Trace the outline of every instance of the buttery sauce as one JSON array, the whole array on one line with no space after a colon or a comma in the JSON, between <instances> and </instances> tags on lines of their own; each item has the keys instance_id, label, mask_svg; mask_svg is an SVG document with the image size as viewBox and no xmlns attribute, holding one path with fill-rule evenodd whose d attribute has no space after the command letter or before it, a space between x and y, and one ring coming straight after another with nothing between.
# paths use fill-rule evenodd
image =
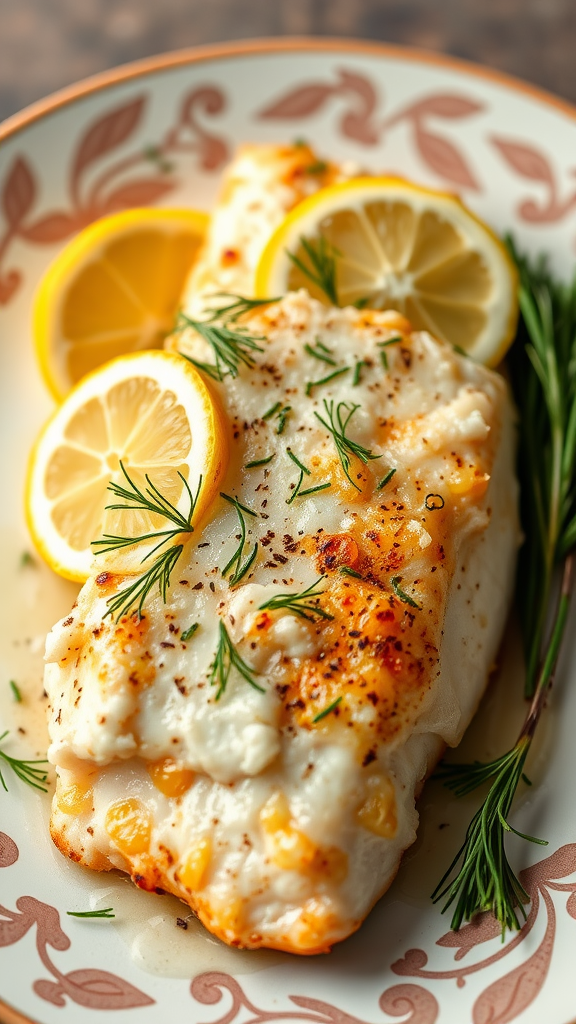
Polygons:
<instances>
[{"instance_id":1,"label":"buttery sauce","mask_svg":"<svg viewBox=\"0 0 576 1024\"><path fill-rule=\"evenodd\" d=\"M69 611L78 593L78 586L58 578L38 557L27 553L26 543L15 530L0 535L0 561L3 567L3 594L0 618L0 732L10 729L10 751L24 757L43 757L48 744L43 689L43 657L45 636L55 620ZM169 895L159 896L138 890L128 879L114 873L97 876L86 871L88 906L92 909L113 906L116 916L109 923L126 946L133 961L145 972L171 978L189 978L208 970L221 970L238 975L251 973L292 961L290 955L268 950L246 951L231 949L209 934L184 904ZM373 917L384 920L387 902L400 900L416 907L430 907L430 895L463 838L466 826L479 803L475 795L459 800L437 781L430 780L419 801L420 823L417 840L404 856L401 871ZM512 614L501 653L499 668L476 715L457 752L450 752L451 761L488 760L512 745L527 707L520 696L522 688L522 653L518 623ZM555 733L554 704L547 709L527 763L526 772L534 786L541 782ZM515 803L515 810L531 801L531 788L521 783ZM17 703L8 681L15 681L23 700ZM46 828L50 796L46 796Z\"/></svg>"}]
</instances>

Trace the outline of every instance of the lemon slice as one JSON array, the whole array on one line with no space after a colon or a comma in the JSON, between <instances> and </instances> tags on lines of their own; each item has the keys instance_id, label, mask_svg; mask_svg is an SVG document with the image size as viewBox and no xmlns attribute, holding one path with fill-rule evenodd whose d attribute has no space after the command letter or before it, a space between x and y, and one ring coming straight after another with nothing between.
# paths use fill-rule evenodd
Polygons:
<instances>
[{"instance_id":1,"label":"lemon slice","mask_svg":"<svg viewBox=\"0 0 576 1024\"><path fill-rule=\"evenodd\" d=\"M186 279L204 239L209 219L203 212L185 209L143 209L124 211L98 220L81 232L60 252L43 277L35 298L33 327L37 354L43 376L54 397L59 400L87 373L111 359L126 353L158 347L171 329Z\"/></svg>"},{"instance_id":2,"label":"lemon slice","mask_svg":"<svg viewBox=\"0 0 576 1024\"><path fill-rule=\"evenodd\" d=\"M105 505L122 503L107 490L110 481L126 486L120 461L137 487L146 488L146 474L159 491L186 516L191 503L180 473L195 493L201 475L203 480L192 523L197 523L208 508L226 466L228 446L223 414L199 373L179 355L162 351L151 351L120 357L88 375L72 391L41 432L30 457L25 496L27 522L37 550L57 573L71 580L84 581L93 569L120 572L141 571L141 560L147 549L140 545L93 557L90 543L105 534L130 537L171 527L165 518L147 511L106 510Z\"/></svg>"},{"instance_id":3,"label":"lemon slice","mask_svg":"<svg viewBox=\"0 0 576 1024\"><path fill-rule=\"evenodd\" d=\"M454 196L422 188L400 179L364 177L323 189L296 206L273 234L263 252L256 271L255 290L257 296L277 295L303 286L320 301L327 302L326 294L291 260L289 253L310 268L308 242L317 253L319 240L325 239L324 251L335 258L335 285L339 305L357 305L380 309L394 308L404 314L416 329L423 329L463 350L477 360L493 367L500 361L513 338L517 320L517 273L506 249L498 237Z\"/></svg>"}]
</instances>

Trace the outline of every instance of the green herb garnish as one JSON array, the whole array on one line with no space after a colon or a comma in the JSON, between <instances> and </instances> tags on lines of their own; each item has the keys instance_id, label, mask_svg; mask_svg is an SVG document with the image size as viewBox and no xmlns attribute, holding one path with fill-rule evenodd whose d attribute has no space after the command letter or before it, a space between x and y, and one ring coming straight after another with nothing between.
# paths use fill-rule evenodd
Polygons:
<instances>
[{"instance_id":1,"label":"green herb garnish","mask_svg":"<svg viewBox=\"0 0 576 1024\"><path fill-rule=\"evenodd\" d=\"M221 324L214 323L212 319L201 321L193 319L181 312L175 329L175 333L191 327L211 346L215 360L214 364L202 363L182 352L180 353L184 358L213 379L222 382L227 375L235 378L239 375L241 363L251 369L256 365L253 353L263 351L262 347L256 342L265 340L263 335L253 335L244 327L231 326L234 319L230 318Z\"/></svg>"},{"instance_id":2,"label":"green herb garnish","mask_svg":"<svg viewBox=\"0 0 576 1024\"><path fill-rule=\"evenodd\" d=\"M362 579L362 575L351 567L346 565L341 565L338 570L340 574L360 579Z\"/></svg>"},{"instance_id":3,"label":"green herb garnish","mask_svg":"<svg viewBox=\"0 0 576 1024\"><path fill-rule=\"evenodd\" d=\"M44 765L48 763L46 759L36 760L25 760L12 757L0 748L0 762L4 762L15 774L19 779L28 785L43 792L47 792L47 788L44 784L47 779L47 770L35 767L38 765ZM8 792L8 788L0 768L0 783L5 791ZM0 737L0 744L8 735L8 729Z\"/></svg>"},{"instance_id":4,"label":"green herb garnish","mask_svg":"<svg viewBox=\"0 0 576 1024\"><path fill-rule=\"evenodd\" d=\"M10 680L9 685L12 691L14 698L15 702L21 703L23 698L20 690L17 684L14 680Z\"/></svg>"},{"instance_id":5,"label":"green herb garnish","mask_svg":"<svg viewBox=\"0 0 576 1024\"><path fill-rule=\"evenodd\" d=\"M36 565L36 561L30 552L25 551L21 554L20 561L20 567L23 568L28 567L32 567Z\"/></svg>"},{"instance_id":6,"label":"green herb garnish","mask_svg":"<svg viewBox=\"0 0 576 1024\"><path fill-rule=\"evenodd\" d=\"M402 336L399 335L385 341L379 342L377 347L380 349L380 355L382 364L385 370L388 370L389 366L388 361L387 354L385 350L389 345L395 344L403 340Z\"/></svg>"},{"instance_id":7,"label":"green herb garnish","mask_svg":"<svg viewBox=\"0 0 576 1024\"><path fill-rule=\"evenodd\" d=\"M300 244L308 260L306 264L303 259L286 250L289 258L299 270L325 294L331 304L337 306L338 302L336 284L336 257L342 254L321 234L316 241L300 236Z\"/></svg>"},{"instance_id":8,"label":"green herb garnish","mask_svg":"<svg viewBox=\"0 0 576 1024\"><path fill-rule=\"evenodd\" d=\"M107 600L108 609L104 617L108 615L116 616L116 621L126 615L136 613L140 620L145 599L157 585L162 598L165 603L172 573L184 547L183 543L174 544L175 540L183 534L191 534L195 530L191 523L202 485L201 475L194 496L186 479L179 471L179 476L187 493L189 504L188 512L185 516L155 486L147 474L145 478L147 487L140 489L130 477L122 462L120 467L128 487L111 482L107 487L115 497L123 499L123 503L108 505L106 509L121 510L140 510L160 516L172 523L173 528L130 537L105 534L102 539L91 542L96 554L104 553L139 544L151 540L157 541L153 548L141 559L141 565L152 558L161 548L166 547L148 569L131 584Z\"/></svg>"},{"instance_id":9,"label":"green herb garnish","mask_svg":"<svg viewBox=\"0 0 576 1024\"><path fill-rule=\"evenodd\" d=\"M215 698L217 702L225 691L232 668L236 669L240 674L252 687L260 692L266 692L256 681L254 677L256 673L242 659L231 641L222 619L219 619L219 635L218 644L214 660L211 667L209 678L210 684L218 687Z\"/></svg>"},{"instance_id":10,"label":"green herb garnish","mask_svg":"<svg viewBox=\"0 0 576 1024\"><path fill-rule=\"evenodd\" d=\"M354 368L354 373L352 382L352 386L358 386L361 381L361 374L362 368L367 365L364 360L356 361Z\"/></svg>"},{"instance_id":11,"label":"green herb garnish","mask_svg":"<svg viewBox=\"0 0 576 1024\"><path fill-rule=\"evenodd\" d=\"M335 367L337 365L336 361L332 358L332 354L328 348L321 342L319 338L316 339L314 348L310 344L306 343L304 347L305 351L311 356L327 364Z\"/></svg>"},{"instance_id":12,"label":"green herb garnish","mask_svg":"<svg viewBox=\"0 0 576 1024\"><path fill-rule=\"evenodd\" d=\"M318 160L304 168L305 173L312 175L322 174L326 172L328 168L328 164L322 160Z\"/></svg>"},{"instance_id":13,"label":"green herb garnish","mask_svg":"<svg viewBox=\"0 0 576 1024\"><path fill-rule=\"evenodd\" d=\"M273 459L275 457L275 453L268 456L261 459L252 461L246 464L244 468L247 469L255 468L269 464Z\"/></svg>"},{"instance_id":14,"label":"green herb garnish","mask_svg":"<svg viewBox=\"0 0 576 1024\"><path fill-rule=\"evenodd\" d=\"M422 606L420 605L401 588L400 584L401 580L400 576L391 577L390 583L395 594L403 603L420 610Z\"/></svg>"},{"instance_id":15,"label":"green herb garnish","mask_svg":"<svg viewBox=\"0 0 576 1024\"><path fill-rule=\"evenodd\" d=\"M233 570L229 578L229 584L233 587L244 577L251 567L256 557L259 547L257 541L244 562L242 560L247 531L243 513L256 518L257 513L242 504L236 499L220 491L220 495L236 509L239 521L241 534L238 545L234 553L222 571L222 576L226 577L227 573Z\"/></svg>"},{"instance_id":16,"label":"green herb garnish","mask_svg":"<svg viewBox=\"0 0 576 1024\"><path fill-rule=\"evenodd\" d=\"M361 407L357 404L350 405L344 402L339 403L335 411L333 399L329 404L324 399L323 404L328 418L328 422L315 411L315 416L328 430L332 435L345 474L350 483L360 492L361 488L350 477L350 456L355 456L364 464L371 460L380 459L381 455L374 454L368 449L347 437L346 432L349 423L356 410ZM341 409L346 410L347 416L343 419Z\"/></svg>"},{"instance_id":17,"label":"green herb garnish","mask_svg":"<svg viewBox=\"0 0 576 1024\"><path fill-rule=\"evenodd\" d=\"M199 628L200 624L198 622L194 622L189 628L182 632L180 638L182 642L187 642L192 638Z\"/></svg>"},{"instance_id":18,"label":"green herb garnish","mask_svg":"<svg viewBox=\"0 0 576 1024\"><path fill-rule=\"evenodd\" d=\"M396 468L391 468L386 474L378 483L376 489L378 491L382 490L389 482L397 471Z\"/></svg>"},{"instance_id":19,"label":"green herb garnish","mask_svg":"<svg viewBox=\"0 0 576 1024\"><path fill-rule=\"evenodd\" d=\"M336 709L336 707L340 704L342 700L342 696L339 696L328 706L313 718L313 723L319 722Z\"/></svg>"},{"instance_id":20,"label":"green herb garnish","mask_svg":"<svg viewBox=\"0 0 576 1024\"><path fill-rule=\"evenodd\" d=\"M67 916L72 916L77 918L90 919L110 919L116 917L113 908L105 908L105 909L81 912L67 912Z\"/></svg>"},{"instance_id":21,"label":"green herb garnish","mask_svg":"<svg viewBox=\"0 0 576 1024\"><path fill-rule=\"evenodd\" d=\"M350 368L348 367L343 367L336 370L321 379L314 381L307 381L305 388L305 395L310 396L314 388L327 383L349 372Z\"/></svg>"},{"instance_id":22,"label":"green herb garnish","mask_svg":"<svg viewBox=\"0 0 576 1024\"><path fill-rule=\"evenodd\" d=\"M208 297L211 299L225 299L232 300L222 305L211 308L207 311L211 314L207 322L219 321L225 323L235 323L243 316L265 305L271 304L280 301L281 296L277 297L261 299L262 298L251 298L232 293L220 292Z\"/></svg>"},{"instance_id":23,"label":"green herb garnish","mask_svg":"<svg viewBox=\"0 0 576 1024\"><path fill-rule=\"evenodd\" d=\"M291 410L291 406L283 406L281 401L277 401L262 417L263 420L269 420L275 417L278 418L276 433L280 434L283 432L287 418Z\"/></svg>"},{"instance_id":24,"label":"green herb garnish","mask_svg":"<svg viewBox=\"0 0 576 1024\"><path fill-rule=\"evenodd\" d=\"M305 590L299 593L279 594L260 605L258 610L273 610L286 609L296 615L309 621L314 621L316 617L328 620L333 620L334 616L327 612L319 606L318 600L326 591L317 589L325 577L320 577L317 581Z\"/></svg>"},{"instance_id":25,"label":"green herb garnish","mask_svg":"<svg viewBox=\"0 0 576 1024\"><path fill-rule=\"evenodd\" d=\"M287 454L291 459L298 467L301 471L303 473L309 476L311 475L311 471L300 461L292 450L288 447L286 450Z\"/></svg>"},{"instance_id":26,"label":"green herb garnish","mask_svg":"<svg viewBox=\"0 0 576 1024\"><path fill-rule=\"evenodd\" d=\"M300 490L298 496L303 497L311 495L318 492L322 491L331 487L331 481L326 483L322 484L309 488L305 490Z\"/></svg>"}]
</instances>

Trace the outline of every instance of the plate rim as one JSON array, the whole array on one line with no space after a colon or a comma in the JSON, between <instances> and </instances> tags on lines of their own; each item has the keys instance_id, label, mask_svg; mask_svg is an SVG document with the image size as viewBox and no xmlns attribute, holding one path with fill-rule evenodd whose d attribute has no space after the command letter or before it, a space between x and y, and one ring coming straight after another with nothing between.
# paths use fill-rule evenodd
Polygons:
<instances>
[{"instance_id":1,"label":"plate rim","mask_svg":"<svg viewBox=\"0 0 576 1024\"><path fill-rule=\"evenodd\" d=\"M329 53L344 52L366 57L382 57L441 67L490 82L544 104L576 121L576 104L557 96L549 91L506 72L475 62L434 51L392 43L345 37L318 37L303 36L261 37L181 48L128 62L94 74L62 88L31 104L0 122L0 144L4 143L43 118L97 93L131 81L191 64L200 64L227 58L244 58L269 53ZM26 1016L20 1010L0 999L0 1024L42 1024L38 1019ZM576 1024L575 1018L570 1024Z\"/></svg>"},{"instance_id":2,"label":"plate rim","mask_svg":"<svg viewBox=\"0 0 576 1024\"><path fill-rule=\"evenodd\" d=\"M576 105L542 88L510 74L475 62L433 51L384 42L375 42L354 38L298 36L264 37L183 48L132 61L95 74L64 87L29 105L0 123L0 143L5 142L40 119L89 96L126 82L189 64L202 63L224 58L240 58L273 52L320 52L327 53L341 51L367 56L377 56L409 60L418 63L442 67L491 82L541 102L576 120Z\"/></svg>"}]
</instances>

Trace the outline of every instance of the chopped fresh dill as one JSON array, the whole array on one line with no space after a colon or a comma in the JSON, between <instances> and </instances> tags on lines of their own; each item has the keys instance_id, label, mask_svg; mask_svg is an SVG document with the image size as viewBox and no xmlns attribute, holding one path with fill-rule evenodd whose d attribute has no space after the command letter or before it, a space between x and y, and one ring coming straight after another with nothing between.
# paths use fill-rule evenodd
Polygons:
<instances>
[{"instance_id":1,"label":"chopped fresh dill","mask_svg":"<svg viewBox=\"0 0 576 1024\"><path fill-rule=\"evenodd\" d=\"M313 718L313 723L316 723L322 720L338 707L342 700L342 696L341 695Z\"/></svg>"},{"instance_id":2,"label":"chopped fresh dill","mask_svg":"<svg viewBox=\"0 0 576 1024\"><path fill-rule=\"evenodd\" d=\"M370 296L364 296L359 298L352 303L352 306L360 310L364 309L370 301Z\"/></svg>"},{"instance_id":3,"label":"chopped fresh dill","mask_svg":"<svg viewBox=\"0 0 576 1024\"><path fill-rule=\"evenodd\" d=\"M396 472L396 468L391 468L386 474L378 483L376 489L378 491L382 490L390 481Z\"/></svg>"},{"instance_id":4,"label":"chopped fresh dill","mask_svg":"<svg viewBox=\"0 0 576 1024\"><path fill-rule=\"evenodd\" d=\"M21 554L20 561L20 568L33 567L37 564L31 552L25 551Z\"/></svg>"},{"instance_id":5,"label":"chopped fresh dill","mask_svg":"<svg viewBox=\"0 0 576 1024\"><path fill-rule=\"evenodd\" d=\"M200 624L198 622L194 622L189 628L182 632L180 637L181 641L186 642L192 638L199 628Z\"/></svg>"},{"instance_id":6,"label":"chopped fresh dill","mask_svg":"<svg viewBox=\"0 0 576 1024\"><path fill-rule=\"evenodd\" d=\"M347 437L346 432L349 423L356 410L361 407L357 404L339 403L335 411L333 399L329 404L324 399L323 404L328 418L328 422L315 411L315 416L328 430L332 435L345 475L351 484L360 492L361 488L352 480L350 473L351 456L357 457L364 465L371 460L378 460L382 456L374 454L368 449ZM347 412L344 420L341 411L343 409Z\"/></svg>"},{"instance_id":7,"label":"chopped fresh dill","mask_svg":"<svg viewBox=\"0 0 576 1024\"><path fill-rule=\"evenodd\" d=\"M291 410L291 406L287 405L281 409L278 415L278 424L275 432L279 435L283 433L285 426L287 417Z\"/></svg>"},{"instance_id":8,"label":"chopped fresh dill","mask_svg":"<svg viewBox=\"0 0 576 1024\"><path fill-rule=\"evenodd\" d=\"M300 243L309 263L294 254L287 251L287 255L297 268L324 293L332 305L338 306L336 282L336 257L342 254L321 234L316 241L300 236Z\"/></svg>"},{"instance_id":9,"label":"chopped fresh dill","mask_svg":"<svg viewBox=\"0 0 576 1024\"><path fill-rule=\"evenodd\" d=\"M278 411L281 408L282 404L280 401L277 401L262 417L263 420L267 420L273 417Z\"/></svg>"},{"instance_id":10,"label":"chopped fresh dill","mask_svg":"<svg viewBox=\"0 0 576 1024\"><path fill-rule=\"evenodd\" d=\"M437 494L431 493L426 496L425 501L425 507L428 511L439 510L443 509L445 505L445 501L441 494Z\"/></svg>"},{"instance_id":11,"label":"chopped fresh dill","mask_svg":"<svg viewBox=\"0 0 576 1024\"><path fill-rule=\"evenodd\" d=\"M264 351L258 342L264 340L264 335L252 335L246 328L229 326L234 322L231 318L221 324L213 323L213 318L203 321L192 319L181 311L175 330L175 334L187 328L193 328L212 349L215 360L214 364L200 362L182 352L180 354L193 365L216 381L222 381L228 375L235 379L240 371L241 363L251 369L256 365L253 353Z\"/></svg>"},{"instance_id":12,"label":"chopped fresh dill","mask_svg":"<svg viewBox=\"0 0 576 1024\"><path fill-rule=\"evenodd\" d=\"M99 554L139 544L149 540L157 540L153 548L144 555L141 564L149 560L165 545L171 545L161 552L149 568L133 582L108 600L108 609L106 615L116 616L116 621L126 615L136 613L141 619L144 601L157 584L159 592L165 602L172 572L184 547L183 543L173 544L180 535L193 533L192 520L202 485L201 475L194 495L185 477L178 473L187 495L189 505L187 515L182 514L178 508L161 493L146 473L146 486L143 490L136 485L120 460L120 467L128 486L121 485L111 482L107 487L115 497L123 499L123 503L105 506L111 510L140 510L161 516L173 524L173 528L130 537L104 534L103 538L92 542L95 553Z\"/></svg>"},{"instance_id":13,"label":"chopped fresh dill","mask_svg":"<svg viewBox=\"0 0 576 1024\"><path fill-rule=\"evenodd\" d=\"M305 388L305 392L306 396L310 396L314 388L327 383L349 372L350 367L344 367L335 370L326 376L316 381L307 381Z\"/></svg>"},{"instance_id":14,"label":"chopped fresh dill","mask_svg":"<svg viewBox=\"0 0 576 1024\"><path fill-rule=\"evenodd\" d=\"M315 348L306 342L304 347L305 351L311 356L329 365L336 367L338 363L332 358L332 354L328 348L317 337L315 341Z\"/></svg>"},{"instance_id":15,"label":"chopped fresh dill","mask_svg":"<svg viewBox=\"0 0 576 1024\"><path fill-rule=\"evenodd\" d=\"M385 351L386 348L391 345L402 341L403 339L401 335L397 335L385 341L379 342L377 347L380 349L380 355L382 364L384 369L388 370L389 367L387 355Z\"/></svg>"},{"instance_id":16,"label":"chopped fresh dill","mask_svg":"<svg viewBox=\"0 0 576 1024\"><path fill-rule=\"evenodd\" d=\"M306 467L302 463L297 457L292 450L288 447L286 450L287 454L303 473L309 476L311 475L311 471Z\"/></svg>"},{"instance_id":17,"label":"chopped fresh dill","mask_svg":"<svg viewBox=\"0 0 576 1024\"><path fill-rule=\"evenodd\" d=\"M116 917L113 908L105 908L105 909L81 912L67 912L67 916L71 916L83 919L110 919Z\"/></svg>"},{"instance_id":18,"label":"chopped fresh dill","mask_svg":"<svg viewBox=\"0 0 576 1024\"><path fill-rule=\"evenodd\" d=\"M299 492L299 497L303 497L311 495L318 492L322 491L331 487L331 482L327 482L307 489Z\"/></svg>"},{"instance_id":19,"label":"chopped fresh dill","mask_svg":"<svg viewBox=\"0 0 576 1024\"><path fill-rule=\"evenodd\" d=\"M43 792L47 792L47 788L44 784L48 778L46 769L39 769L36 765L44 765L48 763L46 759L34 760L25 760L12 757L0 748L0 762L3 761L15 774L19 779L28 785ZM1 770L0 771L0 783L5 791L8 792L8 788ZM8 729L0 737L0 744L8 735Z\"/></svg>"},{"instance_id":20,"label":"chopped fresh dill","mask_svg":"<svg viewBox=\"0 0 576 1024\"><path fill-rule=\"evenodd\" d=\"M301 469L298 480L290 496L286 501L287 504L291 504L300 493L300 488L303 482L304 478L304 474Z\"/></svg>"},{"instance_id":21,"label":"chopped fresh dill","mask_svg":"<svg viewBox=\"0 0 576 1024\"><path fill-rule=\"evenodd\" d=\"M396 576L391 578L390 582L395 595L404 603L417 609L421 609L422 606L420 605L401 588L400 584L401 580L401 576Z\"/></svg>"},{"instance_id":22,"label":"chopped fresh dill","mask_svg":"<svg viewBox=\"0 0 576 1024\"><path fill-rule=\"evenodd\" d=\"M269 464L275 457L275 453L263 458L246 463L244 468L247 469L255 468Z\"/></svg>"},{"instance_id":23,"label":"chopped fresh dill","mask_svg":"<svg viewBox=\"0 0 576 1024\"><path fill-rule=\"evenodd\" d=\"M368 365L362 360L357 360L354 367L354 373L352 382L352 386L358 386L361 382L361 374L362 368Z\"/></svg>"},{"instance_id":24,"label":"chopped fresh dill","mask_svg":"<svg viewBox=\"0 0 576 1024\"><path fill-rule=\"evenodd\" d=\"M21 703L23 698L20 690L17 684L14 680L10 680L9 685L12 691L14 698L15 702Z\"/></svg>"},{"instance_id":25,"label":"chopped fresh dill","mask_svg":"<svg viewBox=\"0 0 576 1024\"><path fill-rule=\"evenodd\" d=\"M327 612L319 606L318 600L326 591L317 589L325 578L322 576L308 588L298 593L279 594L260 605L258 610L274 610L285 609L302 618L312 621L317 617L327 620L333 620L334 616Z\"/></svg>"},{"instance_id":26,"label":"chopped fresh dill","mask_svg":"<svg viewBox=\"0 0 576 1024\"><path fill-rule=\"evenodd\" d=\"M258 674L247 665L238 653L228 634L224 622L220 618L218 644L214 660L211 666L209 678L210 685L217 686L216 701L220 699L226 688L232 668L236 669L243 678L255 689L263 693L266 691L256 682L254 676Z\"/></svg>"},{"instance_id":27,"label":"chopped fresh dill","mask_svg":"<svg viewBox=\"0 0 576 1024\"><path fill-rule=\"evenodd\" d=\"M258 543L256 542L250 553L242 563L242 559L246 538L246 526L243 513L256 517L256 513L242 504L238 500L220 491L221 497L231 504L236 510L239 520L241 535L238 545L234 553L222 571L222 576L225 577L230 571L229 583L232 588L244 577L251 567L258 553Z\"/></svg>"},{"instance_id":28,"label":"chopped fresh dill","mask_svg":"<svg viewBox=\"0 0 576 1024\"><path fill-rule=\"evenodd\" d=\"M340 574L360 579L362 579L362 574L355 570L351 567L346 565L341 565L339 569Z\"/></svg>"}]
</instances>

